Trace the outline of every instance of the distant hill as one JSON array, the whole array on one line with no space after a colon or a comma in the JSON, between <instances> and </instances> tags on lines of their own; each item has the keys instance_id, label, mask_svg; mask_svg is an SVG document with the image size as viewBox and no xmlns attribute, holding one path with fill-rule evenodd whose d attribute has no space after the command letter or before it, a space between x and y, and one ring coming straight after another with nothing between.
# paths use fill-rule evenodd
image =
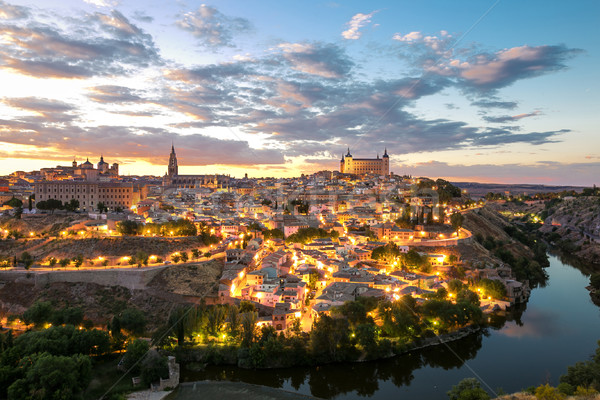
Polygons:
<instances>
[{"instance_id":1,"label":"distant hill","mask_svg":"<svg viewBox=\"0 0 600 400\"><path fill-rule=\"evenodd\" d=\"M574 190L577 192L581 192L584 188L580 186L555 186L535 184L497 184L489 183L467 182L452 182L452 184L464 190L473 197L482 197L489 192L516 195L532 195L538 193L567 191Z\"/></svg>"}]
</instances>

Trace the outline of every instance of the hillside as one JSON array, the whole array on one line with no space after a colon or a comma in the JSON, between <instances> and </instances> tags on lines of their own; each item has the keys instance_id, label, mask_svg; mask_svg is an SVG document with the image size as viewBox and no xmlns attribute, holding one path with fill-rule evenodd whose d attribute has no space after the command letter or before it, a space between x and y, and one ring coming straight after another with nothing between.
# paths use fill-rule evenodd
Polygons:
<instances>
[{"instance_id":1,"label":"hillside","mask_svg":"<svg viewBox=\"0 0 600 400\"><path fill-rule=\"evenodd\" d=\"M85 259L91 259L99 257L118 257L135 255L139 251L143 251L150 255L155 255L168 259L169 255L175 252L189 251L204 247L203 242L197 237L180 237L174 238L152 237L126 237L70 239L40 239L0 240L0 256L10 256L19 255L26 250L37 260L44 260L51 256L57 258L71 258L81 254Z\"/></svg>"},{"instance_id":2,"label":"hillside","mask_svg":"<svg viewBox=\"0 0 600 400\"><path fill-rule=\"evenodd\" d=\"M171 309L178 304L185 304L196 302L214 290L222 271L223 264L222 260L212 260L207 262L172 265L159 271L145 288L131 289L123 282L116 282L111 286L88 282L53 282L40 287L34 284L33 273L15 278L15 275L0 272L0 315L22 313L37 300L50 301L57 306L75 306L84 308L86 317L99 325L104 325L115 314L126 308L136 308L142 310L147 317L150 329L157 327L167 319ZM96 273L102 274L103 270Z\"/></svg>"},{"instance_id":3,"label":"hillside","mask_svg":"<svg viewBox=\"0 0 600 400\"><path fill-rule=\"evenodd\" d=\"M544 225L539 229L550 242L554 243L564 251L592 264L600 265L600 196L582 196L575 198L553 201L546 211Z\"/></svg>"}]
</instances>

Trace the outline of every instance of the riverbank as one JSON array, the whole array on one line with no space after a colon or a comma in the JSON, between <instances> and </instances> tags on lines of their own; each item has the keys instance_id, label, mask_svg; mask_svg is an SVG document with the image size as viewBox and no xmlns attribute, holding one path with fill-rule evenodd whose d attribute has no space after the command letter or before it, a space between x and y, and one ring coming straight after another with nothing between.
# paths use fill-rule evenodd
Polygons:
<instances>
[{"instance_id":1,"label":"riverbank","mask_svg":"<svg viewBox=\"0 0 600 400\"><path fill-rule=\"evenodd\" d=\"M275 388L241 382L207 381L182 383L174 390L172 394L168 395L164 400L186 400L209 399L232 400L238 400L242 398L245 400L307 400L316 399L315 397Z\"/></svg>"}]
</instances>

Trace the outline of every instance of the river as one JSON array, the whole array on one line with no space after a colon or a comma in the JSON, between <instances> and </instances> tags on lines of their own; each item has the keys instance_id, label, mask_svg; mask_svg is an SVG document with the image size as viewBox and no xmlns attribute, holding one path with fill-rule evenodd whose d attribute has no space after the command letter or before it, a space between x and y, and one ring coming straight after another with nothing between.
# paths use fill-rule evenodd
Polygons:
<instances>
[{"instance_id":1,"label":"river","mask_svg":"<svg viewBox=\"0 0 600 400\"><path fill-rule=\"evenodd\" d=\"M447 399L446 392L463 378L477 376L491 395L501 390L509 393L547 382L556 385L560 376L566 372L567 366L589 358L594 352L600 336L600 309L592 303L587 290L588 278L575 268L550 255L550 266L546 269L549 278L545 287L534 289L526 306L509 319L498 321L497 327L488 329L487 334L479 333L452 343L385 360L372 362L328 365L310 368L294 368L274 370L247 370L234 367L209 367L202 372L182 371L182 381L217 380L239 381L278 388L327 399L363 399L367 397L374 399Z\"/></svg>"}]
</instances>

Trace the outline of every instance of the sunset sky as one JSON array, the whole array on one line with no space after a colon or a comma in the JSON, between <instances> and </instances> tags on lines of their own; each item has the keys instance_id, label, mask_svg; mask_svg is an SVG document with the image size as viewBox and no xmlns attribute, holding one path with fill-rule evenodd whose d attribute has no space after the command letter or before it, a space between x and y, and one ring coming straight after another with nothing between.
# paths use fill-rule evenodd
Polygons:
<instances>
[{"instance_id":1,"label":"sunset sky","mask_svg":"<svg viewBox=\"0 0 600 400\"><path fill-rule=\"evenodd\" d=\"M68 164L73 160L98 162L101 153L108 163L119 162L122 174L165 174L171 143L175 144L181 173L227 173L236 176L296 176L324 169L339 169L339 159L349 146L354 157L375 157L387 148L394 173L486 182L566 184L587 185L600 184L600 27L600 1L559 2L555 1L264 1L222 0L211 3L159 0L133 1L121 0L0 0L0 174Z\"/></svg>"}]
</instances>

